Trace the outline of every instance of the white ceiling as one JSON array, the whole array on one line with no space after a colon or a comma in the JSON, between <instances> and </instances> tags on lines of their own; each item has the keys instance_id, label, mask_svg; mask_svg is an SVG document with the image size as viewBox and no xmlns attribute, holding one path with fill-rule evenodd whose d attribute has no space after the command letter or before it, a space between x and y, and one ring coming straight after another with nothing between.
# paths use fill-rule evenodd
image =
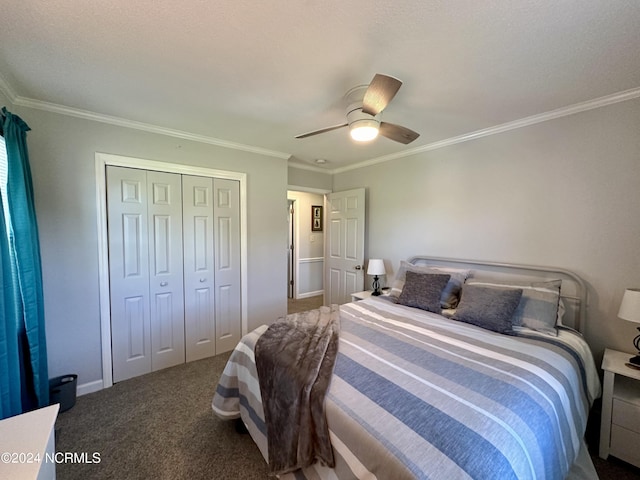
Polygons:
<instances>
[{"instance_id":1,"label":"white ceiling","mask_svg":"<svg viewBox=\"0 0 640 480\"><path fill-rule=\"evenodd\" d=\"M274 0L267 3L249 0L113 0L80 2L69 0L26 0L5 2L0 9L0 86L16 103L45 108L65 107L69 111L85 111L147 124L223 143L239 144L311 166L318 157L328 160L324 168L335 170L358 162L412 153L440 141L627 90L640 91L640 2L636 0L520 0ZM365 145L350 141L345 128L298 141L294 135L345 122L342 96L350 87L368 83L376 72L395 76L405 83L383 115L384 121L403 125L422 134L414 143L405 146L381 137Z\"/></svg>"}]
</instances>

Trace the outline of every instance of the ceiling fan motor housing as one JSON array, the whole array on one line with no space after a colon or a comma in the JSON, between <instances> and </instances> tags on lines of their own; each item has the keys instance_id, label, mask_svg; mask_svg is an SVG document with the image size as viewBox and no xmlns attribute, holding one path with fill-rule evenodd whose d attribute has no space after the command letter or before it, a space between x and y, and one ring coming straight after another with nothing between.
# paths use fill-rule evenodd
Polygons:
<instances>
[{"instance_id":1,"label":"ceiling fan motor housing","mask_svg":"<svg viewBox=\"0 0 640 480\"><path fill-rule=\"evenodd\" d=\"M363 112L362 98L359 100L354 101L347 106L347 122L349 126L351 137L357 141L369 141L375 138L378 134L380 126L380 114L374 116ZM353 89L349 92L352 92L356 89Z\"/></svg>"},{"instance_id":2,"label":"ceiling fan motor housing","mask_svg":"<svg viewBox=\"0 0 640 480\"><path fill-rule=\"evenodd\" d=\"M373 127L378 128L380 124L380 114L373 116L362 111L362 105L360 105L356 108L348 111L347 116L347 121L350 127L353 128L356 126L369 126Z\"/></svg>"},{"instance_id":3,"label":"ceiling fan motor housing","mask_svg":"<svg viewBox=\"0 0 640 480\"><path fill-rule=\"evenodd\" d=\"M347 121L350 127L353 128L355 123L359 126L366 126L379 127L380 120L379 119L380 114L374 116L363 112L363 100L369 85L360 85L350 89L345 95L344 98L347 105L346 111Z\"/></svg>"}]
</instances>

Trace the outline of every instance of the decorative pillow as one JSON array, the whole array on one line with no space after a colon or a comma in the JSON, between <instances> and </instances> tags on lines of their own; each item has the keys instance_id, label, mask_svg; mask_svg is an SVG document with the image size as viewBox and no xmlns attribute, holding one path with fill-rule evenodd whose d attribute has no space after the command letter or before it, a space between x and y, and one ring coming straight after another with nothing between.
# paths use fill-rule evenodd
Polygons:
<instances>
[{"instance_id":1,"label":"decorative pillow","mask_svg":"<svg viewBox=\"0 0 640 480\"><path fill-rule=\"evenodd\" d=\"M556 326L564 326L563 321L564 316L566 312L566 308L562 298L560 298L558 304L558 310L557 317Z\"/></svg>"},{"instance_id":2,"label":"decorative pillow","mask_svg":"<svg viewBox=\"0 0 640 480\"><path fill-rule=\"evenodd\" d=\"M455 309L459 302L462 286L470 273L470 269L462 269L434 266L427 267L432 271L449 274L451 277L447 285L442 293L441 302L441 307L444 309Z\"/></svg>"},{"instance_id":3,"label":"decorative pillow","mask_svg":"<svg viewBox=\"0 0 640 480\"><path fill-rule=\"evenodd\" d=\"M500 333L513 334L512 319L520 301L523 293L522 289L487 287L483 286L466 284L463 288L459 305L452 319L468 323Z\"/></svg>"},{"instance_id":4,"label":"decorative pillow","mask_svg":"<svg viewBox=\"0 0 640 480\"><path fill-rule=\"evenodd\" d=\"M398 303L406 306L415 307L435 313L441 313L440 301L442 292L450 278L450 275L446 274L417 273L412 271L407 271L404 286L401 293L398 298Z\"/></svg>"},{"instance_id":5,"label":"decorative pillow","mask_svg":"<svg viewBox=\"0 0 640 480\"><path fill-rule=\"evenodd\" d=\"M470 271L463 269L458 269L443 267L438 267L423 265L415 265L402 260L398 271L391 287L390 294L391 299L397 301L401 293L405 283L406 272L410 271L420 273L440 274L445 273L450 275L449 282L443 290L441 296L441 309L451 309L456 307L458 303L461 288Z\"/></svg>"},{"instance_id":6,"label":"decorative pillow","mask_svg":"<svg viewBox=\"0 0 640 480\"><path fill-rule=\"evenodd\" d=\"M561 280L557 280L534 282L497 282L476 280L470 279L466 284L473 285L479 285L491 287L521 289L523 292L522 297L513 318L513 325L526 327L553 335L557 335L556 327L559 311L559 304Z\"/></svg>"}]
</instances>

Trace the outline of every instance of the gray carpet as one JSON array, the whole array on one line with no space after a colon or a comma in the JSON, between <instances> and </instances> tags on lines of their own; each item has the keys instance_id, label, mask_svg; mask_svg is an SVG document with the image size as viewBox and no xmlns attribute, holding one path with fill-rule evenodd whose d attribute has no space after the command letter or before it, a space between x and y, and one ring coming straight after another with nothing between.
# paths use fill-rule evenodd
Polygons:
<instances>
[{"instance_id":1,"label":"gray carpet","mask_svg":"<svg viewBox=\"0 0 640 480\"><path fill-rule=\"evenodd\" d=\"M78 398L75 406L66 412L61 413L56 424L56 448L58 452L86 453L90 459L95 451L100 455L100 463L62 463L57 466L57 479L62 480L113 479L164 479L168 480L233 479L268 479L267 467L259 451L248 435L236 433L234 423L218 420L212 412L210 405L215 387L229 354L223 354L212 358L189 363L121 382L110 388ZM594 463L602 480L625 480L640 479L640 470L616 460L604 461L595 456Z\"/></svg>"},{"instance_id":2,"label":"gray carpet","mask_svg":"<svg viewBox=\"0 0 640 480\"><path fill-rule=\"evenodd\" d=\"M121 382L109 389L79 397L74 408L60 414L56 426L56 451L61 452L87 452L90 458L94 452L100 453L100 463L58 464L57 469L58 480L115 479L267 479L267 467L259 451L248 435L237 434L233 422L222 422L215 417L210 406L216 384L228 357L228 353L211 358L189 363Z\"/></svg>"},{"instance_id":3,"label":"gray carpet","mask_svg":"<svg viewBox=\"0 0 640 480\"><path fill-rule=\"evenodd\" d=\"M312 310L318 308L323 305L323 294L318 296L308 297L309 298L296 299L288 298L288 314L297 313L305 311Z\"/></svg>"}]
</instances>

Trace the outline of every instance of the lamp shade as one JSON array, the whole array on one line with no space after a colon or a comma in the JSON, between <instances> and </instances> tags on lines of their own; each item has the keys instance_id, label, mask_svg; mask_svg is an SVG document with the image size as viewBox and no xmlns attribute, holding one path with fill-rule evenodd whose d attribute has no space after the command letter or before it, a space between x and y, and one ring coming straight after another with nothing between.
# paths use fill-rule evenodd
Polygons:
<instances>
[{"instance_id":1,"label":"lamp shade","mask_svg":"<svg viewBox=\"0 0 640 480\"><path fill-rule=\"evenodd\" d=\"M618 314L618 318L632 322L640 323L640 288L634 288L632 289L626 289L622 300Z\"/></svg>"},{"instance_id":2,"label":"lamp shade","mask_svg":"<svg viewBox=\"0 0 640 480\"><path fill-rule=\"evenodd\" d=\"M385 275L386 273L383 260L381 259L370 259L368 264L367 275Z\"/></svg>"}]
</instances>

